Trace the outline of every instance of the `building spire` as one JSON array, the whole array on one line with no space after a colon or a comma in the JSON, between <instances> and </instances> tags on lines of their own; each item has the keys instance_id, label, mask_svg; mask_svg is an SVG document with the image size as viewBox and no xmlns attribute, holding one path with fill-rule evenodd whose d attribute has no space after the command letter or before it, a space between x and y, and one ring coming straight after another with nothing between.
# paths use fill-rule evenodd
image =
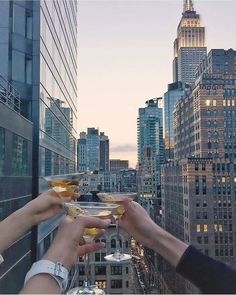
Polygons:
<instances>
[{"instance_id":1,"label":"building spire","mask_svg":"<svg viewBox=\"0 0 236 295\"><path fill-rule=\"evenodd\" d=\"M184 0L184 8L183 12L192 11L194 11L193 2L193 0Z\"/></svg>"}]
</instances>

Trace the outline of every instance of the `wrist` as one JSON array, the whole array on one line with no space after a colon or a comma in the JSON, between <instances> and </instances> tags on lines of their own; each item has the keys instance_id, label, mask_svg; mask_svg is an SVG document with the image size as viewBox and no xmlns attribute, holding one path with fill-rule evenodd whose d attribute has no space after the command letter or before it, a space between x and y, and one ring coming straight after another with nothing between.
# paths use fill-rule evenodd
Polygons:
<instances>
[{"instance_id":1,"label":"wrist","mask_svg":"<svg viewBox=\"0 0 236 295\"><path fill-rule=\"evenodd\" d=\"M65 245L61 244L56 245L53 243L45 254L42 259L49 260L55 263L59 262L60 263L66 268L69 270L73 265L77 256L75 249L69 247Z\"/></svg>"},{"instance_id":2,"label":"wrist","mask_svg":"<svg viewBox=\"0 0 236 295\"><path fill-rule=\"evenodd\" d=\"M156 228L153 233L152 245L152 249L166 259L172 266L176 267L180 259L188 246L188 245L171 234L165 231L165 230L158 226L156 226Z\"/></svg>"}]
</instances>

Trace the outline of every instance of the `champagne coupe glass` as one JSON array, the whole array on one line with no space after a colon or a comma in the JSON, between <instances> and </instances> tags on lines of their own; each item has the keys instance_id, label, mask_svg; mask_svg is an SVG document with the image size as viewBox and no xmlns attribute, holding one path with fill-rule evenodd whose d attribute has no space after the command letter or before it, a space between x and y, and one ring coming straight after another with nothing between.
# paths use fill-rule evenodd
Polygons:
<instances>
[{"instance_id":1,"label":"champagne coupe glass","mask_svg":"<svg viewBox=\"0 0 236 295\"><path fill-rule=\"evenodd\" d=\"M117 208L119 205L112 203L90 202L71 202L69 203L65 203L64 206L65 210L69 216L76 218L79 214L86 215L97 217L103 219L111 219L113 210ZM74 288L68 291L67 294L94 294L101 295L105 294L104 291L91 284L90 275L90 270L89 255L88 252L85 256L85 278L83 286ZM86 243L90 243L90 242L94 241L95 237L99 234L100 230L95 228L85 228L83 238Z\"/></svg>"},{"instance_id":2,"label":"champagne coupe glass","mask_svg":"<svg viewBox=\"0 0 236 295\"><path fill-rule=\"evenodd\" d=\"M123 202L125 198L129 198L133 200L135 198L136 194L137 193L98 193L97 195L101 201L105 203L109 202L110 203L114 203L119 205L118 208L114 209L113 212L113 216L115 220L116 228L116 234L117 244L115 253L113 254L108 255L104 257L107 261L116 262L120 262L124 261L129 260L133 257L132 256L128 254L122 253L120 247L121 249L120 242L121 238L119 232L119 220L125 211L123 205L122 207L122 202Z\"/></svg>"},{"instance_id":3,"label":"champagne coupe glass","mask_svg":"<svg viewBox=\"0 0 236 295\"><path fill-rule=\"evenodd\" d=\"M43 177L47 182L59 196L60 197L73 197L74 193L83 193L83 190L80 184L81 181L85 175L85 173L75 173L77 174L59 175L55 175L51 176Z\"/></svg>"}]
</instances>

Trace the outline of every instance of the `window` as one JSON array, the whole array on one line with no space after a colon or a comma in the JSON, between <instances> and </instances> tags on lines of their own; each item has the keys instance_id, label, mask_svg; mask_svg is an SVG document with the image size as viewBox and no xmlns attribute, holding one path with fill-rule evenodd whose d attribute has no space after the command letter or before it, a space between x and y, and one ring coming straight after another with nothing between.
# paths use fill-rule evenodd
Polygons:
<instances>
[{"instance_id":1,"label":"window","mask_svg":"<svg viewBox=\"0 0 236 295\"><path fill-rule=\"evenodd\" d=\"M26 64L25 68L26 66L25 76L25 80L27 84L32 84L32 56L28 55L26 57Z\"/></svg>"},{"instance_id":2,"label":"window","mask_svg":"<svg viewBox=\"0 0 236 295\"><path fill-rule=\"evenodd\" d=\"M122 287L122 280L111 280L111 289L121 289Z\"/></svg>"},{"instance_id":3,"label":"window","mask_svg":"<svg viewBox=\"0 0 236 295\"><path fill-rule=\"evenodd\" d=\"M33 27L32 16L32 12L29 10L27 10L26 13L26 36L28 39L32 39L32 31Z\"/></svg>"},{"instance_id":4,"label":"window","mask_svg":"<svg viewBox=\"0 0 236 295\"><path fill-rule=\"evenodd\" d=\"M18 5L14 4L13 5L13 33L15 33L25 37L26 19L26 12L25 8L22 7Z\"/></svg>"},{"instance_id":5,"label":"window","mask_svg":"<svg viewBox=\"0 0 236 295\"><path fill-rule=\"evenodd\" d=\"M206 224L205 223L203 227L204 231L204 232L208 232L208 225Z\"/></svg>"},{"instance_id":6,"label":"window","mask_svg":"<svg viewBox=\"0 0 236 295\"><path fill-rule=\"evenodd\" d=\"M102 266L95 266L95 275L106 275L106 266L100 265Z\"/></svg>"},{"instance_id":7,"label":"window","mask_svg":"<svg viewBox=\"0 0 236 295\"><path fill-rule=\"evenodd\" d=\"M200 245L202 242L202 237L200 236L197 237L197 241Z\"/></svg>"},{"instance_id":8,"label":"window","mask_svg":"<svg viewBox=\"0 0 236 295\"><path fill-rule=\"evenodd\" d=\"M15 134L13 134L13 154L12 165L13 175L21 176L23 175L27 175L28 173L28 143L26 139Z\"/></svg>"},{"instance_id":9,"label":"window","mask_svg":"<svg viewBox=\"0 0 236 295\"><path fill-rule=\"evenodd\" d=\"M85 267L83 266L79 266L79 275L85 275Z\"/></svg>"},{"instance_id":10,"label":"window","mask_svg":"<svg viewBox=\"0 0 236 295\"><path fill-rule=\"evenodd\" d=\"M112 265L111 268L111 275L122 275L122 266L114 265Z\"/></svg>"},{"instance_id":11,"label":"window","mask_svg":"<svg viewBox=\"0 0 236 295\"><path fill-rule=\"evenodd\" d=\"M204 163L202 163L202 171L205 171L206 169L206 164Z\"/></svg>"},{"instance_id":12,"label":"window","mask_svg":"<svg viewBox=\"0 0 236 295\"><path fill-rule=\"evenodd\" d=\"M201 212L198 212L197 210L196 215L196 219L201 219Z\"/></svg>"},{"instance_id":13,"label":"window","mask_svg":"<svg viewBox=\"0 0 236 295\"><path fill-rule=\"evenodd\" d=\"M14 50L12 50L12 79L19 82L25 82L25 54L21 52Z\"/></svg>"},{"instance_id":14,"label":"window","mask_svg":"<svg viewBox=\"0 0 236 295\"><path fill-rule=\"evenodd\" d=\"M97 280L96 279L95 284L99 289L105 289L106 287L106 280Z\"/></svg>"},{"instance_id":15,"label":"window","mask_svg":"<svg viewBox=\"0 0 236 295\"><path fill-rule=\"evenodd\" d=\"M129 268L127 266L126 268L126 274L130 273L129 272Z\"/></svg>"},{"instance_id":16,"label":"window","mask_svg":"<svg viewBox=\"0 0 236 295\"><path fill-rule=\"evenodd\" d=\"M207 207L207 201L205 200L203 200L203 207Z\"/></svg>"},{"instance_id":17,"label":"window","mask_svg":"<svg viewBox=\"0 0 236 295\"><path fill-rule=\"evenodd\" d=\"M201 225L199 224L196 225L196 230L197 232L201 232Z\"/></svg>"},{"instance_id":18,"label":"window","mask_svg":"<svg viewBox=\"0 0 236 295\"><path fill-rule=\"evenodd\" d=\"M208 216L207 212L203 212L203 219L207 219L208 217Z\"/></svg>"},{"instance_id":19,"label":"window","mask_svg":"<svg viewBox=\"0 0 236 295\"><path fill-rule=\"evenodd\" d=\"M116 241L117 240L113 239L111 241L111 248L116 248Z\"/></svg>"},{"instance_id":20,"label":"window","mask_svg":"<svg viewBox=\"0 0 236 295\"><path fill-rule=\"evenodd\" d=\"M100 261L100 253L95 253L95 260L96 262Z\"/></svg>"},{"instance_id":21,"label":"window","mask_svg":"<svg viewBox=\"0 0 236 295\"><path fill-rule=\"evenodd\" d=\"M130 287L129 286L129 281L126 281L126 288Z\"/></svg>"}]
</instances>

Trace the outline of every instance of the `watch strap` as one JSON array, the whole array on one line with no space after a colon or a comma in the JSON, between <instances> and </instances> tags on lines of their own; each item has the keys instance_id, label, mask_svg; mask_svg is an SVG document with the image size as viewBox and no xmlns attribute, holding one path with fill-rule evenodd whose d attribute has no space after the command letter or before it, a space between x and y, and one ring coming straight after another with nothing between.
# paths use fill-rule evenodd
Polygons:
<instances>
[{"instance_id":1,"label":"watch strap","mask_svg":"<svg viewBox=\"0 0 236 295\"><path fill-rule=\"evenodd\" d=\"M26 275L25 280L25 284L32 277L38 274L48 274L54 278L57 282L60 287L60 291L62 292L66 289L68 281L68 270L60 263L55 263L51 261L47 260L39 260L33 264L31 268Z\"/></svg>"}]
</instances>

